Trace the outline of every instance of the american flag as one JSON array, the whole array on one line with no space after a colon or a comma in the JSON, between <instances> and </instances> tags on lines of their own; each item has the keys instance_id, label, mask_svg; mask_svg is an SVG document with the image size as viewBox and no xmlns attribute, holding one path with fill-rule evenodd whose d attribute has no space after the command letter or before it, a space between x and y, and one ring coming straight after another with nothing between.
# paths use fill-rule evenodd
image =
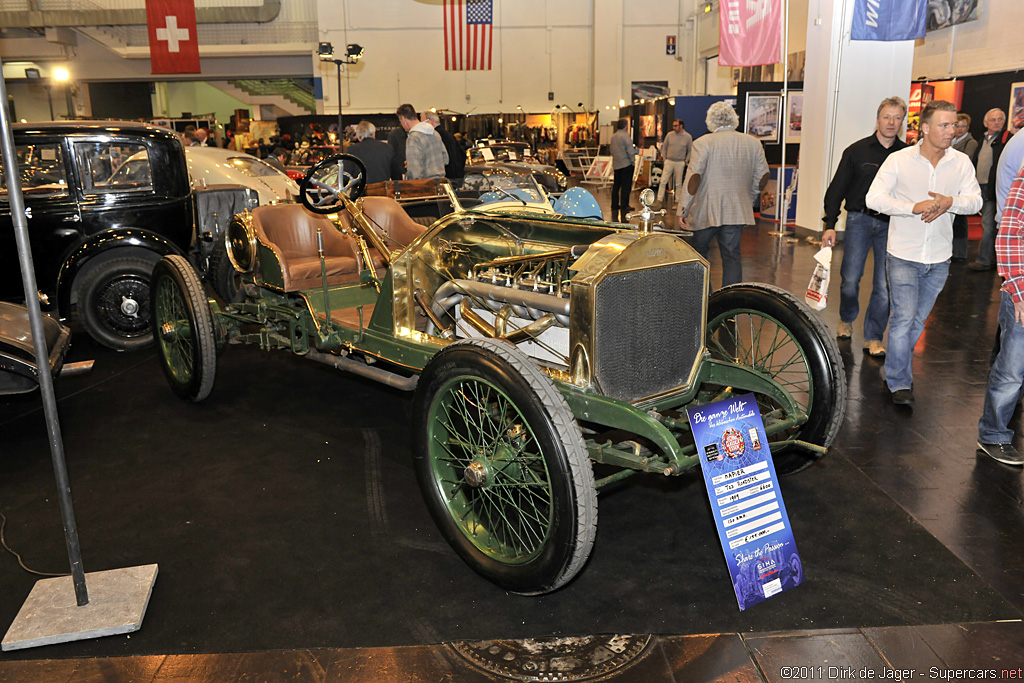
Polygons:
<instances>
[{"instance_id":1,"label":"american flag","mask_svg":"<svg viewBox=\"0 0 1024 683\"><path fill-rule=\"evenodd\" d=\"M493 41L493 0L444 0L445 70L490 70Z\"/></svg>"}]
</instances>

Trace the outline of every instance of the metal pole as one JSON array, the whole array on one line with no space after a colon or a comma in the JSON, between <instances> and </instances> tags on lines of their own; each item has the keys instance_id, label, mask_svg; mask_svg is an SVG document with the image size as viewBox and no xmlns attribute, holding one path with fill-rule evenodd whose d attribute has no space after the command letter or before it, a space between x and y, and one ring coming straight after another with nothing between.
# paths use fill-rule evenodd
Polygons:
<instances>
[{"instance_id":1,"label":"metal pole","mask_svg":"<svg viewBox=\"0 0 1024 683\"><path fill-rule=\"evenodd\" d=\"M789 128L788 73L788 36L789 14L789 2L783 0L783 20L782 25L783 37L783 84L781 105L784 109L781 113L782 126L781 137L781 165L776 188L776 208L779 219L779 231L781 237L786 235L786 223L788 216L788 205L784 202L786 181L786 140Z\"/></svg>"},{"instance_id":2,"label":"metal pole","mask_svg":"<svg viewBox=\"0 0 1024 683\"><path fill-rule=\"evenodd\" d=\"M344 152L343 139L343 134L342 103L342 60L334 60L337 66L338 80L338 104L339 108L338 117L338 128L339 152Z\"/></svg>"},{"instance_id":3,"label":"metal pole","mask_svg":"<svg viewBox=\"0 0 1024 683\"><path fill-rule=\"evenodd\" d=\"M50 443L50 448L57 483L58 495L78 607L89 603L78 535L74 514L51 375L28 233L21 181L18 171L12 127L8 110L5 80L0 76L0 129L4 167L27 308L29 316L39 380Z\"/></svg>"},{"instance_id":4,"label":"metal pole","mask_svg":"<svg viewBox=\"0 0 1024 683\"><path fill-rule=\"evenodd\" d=\"M51 86L49 85L44 86L48 96L48 100L50 120L54 120L53 104L52 103Z\"/></svg>"}]
</instances>

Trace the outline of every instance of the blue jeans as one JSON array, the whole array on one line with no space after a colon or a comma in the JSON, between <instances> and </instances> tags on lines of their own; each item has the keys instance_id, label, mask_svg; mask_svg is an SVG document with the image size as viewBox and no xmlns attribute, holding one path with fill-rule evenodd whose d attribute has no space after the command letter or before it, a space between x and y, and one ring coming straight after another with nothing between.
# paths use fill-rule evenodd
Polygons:
<instances>
[{"instance_id":1,"label":"blue jeans","mask_svg":"<svg viewBox=\"0 0 1024 683\"><path fill-rule=\"evenodd\" d=\"M872 290L864 321L864 341L882 341L884 335L889 314L889 297L885 271L888 222L860 212L849 212L847 216L841 267L840 306L840 317L843 322L853 323L859 315L859 286L864 270L868 253L873 252L874 260Z\"/></svg>"},{"instance_id":2,"label":"blue jeans","mask_svg":"<svg viewBox=\"0 0 1024 683\"><path fill-rule=\"evenodd\" d=\"M1016 321L1012 297L1007 293L1002 291L998 319L1000 330L1000 351L991 368L982 416L979 422L979 441L983 443L995 444L1010 443L1014 433L1008 426L1021 394L1024 377L1024 327Z\"/></svg>"},{"instance_id":3,"label":"blue jeans","mask_svg":"<svg viewBox=\"0 0 1024 683\"><path fill-rule=\"evenodd\" d=\"M904 389L912 389L913 383L912 363L914 347L925 328L925 322L947 278L950 261L928 264L904 260L887 253L886 261L890 298L889 335L884 369L888 388L893 392Z\"/></svg>"},{"instance_id":4,"label":"blue jeans","mask_svg":"<svg viewBox=\"0 0 1024 683\"><path fill-rule=\"evenodd\" d=\"M982 233L977 260L981 264L992 266L996 264L995 245L998 228L996 221L996 199L986 197L988 184L981 184L981 191L983 202L981 213Z\"/></svg>"},{"instance_id":5,"label":"blue jeans","mask_svg":"<svg viewBox=\"0 0 1024 683\"><path fill-rule=\"evenodd\" d=\"M725 225L724 226L712 227L694 231L693 237L685 238L704 259L708 261L711 239L715 238L718 244L722 262L722 287L742 281L742 264L740 247L743 225Z\"/></svg>"}]
</instances>

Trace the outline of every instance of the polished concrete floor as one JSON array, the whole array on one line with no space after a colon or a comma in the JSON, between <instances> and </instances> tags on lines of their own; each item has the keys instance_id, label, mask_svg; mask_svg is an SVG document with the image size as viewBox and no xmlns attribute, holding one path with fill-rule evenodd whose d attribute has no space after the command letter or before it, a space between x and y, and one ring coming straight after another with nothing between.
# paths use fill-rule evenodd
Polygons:
<instances>
[{"instance_id":1,"label":"polished concrete floor","mask_svg":"<svg viewBox=\"0 0 1024 683\"><path fill-rule=\"evenodd\" d=\"M999 279L994 273L975 273L956 262L915 352L915 407L911 410L892 405L879 374L881 362L864 354L859 324L852 340L840 342L849 388L849 405L845 424L832 451L818 467L849 467L894 504L894 508L949 551L948 561L961 563L978 578L978 585L1005 601L991 620L979 623L936 623L883 627L866 618L860 627L682 635L691 632L438 642L424 632L421 646L244 650L220 653L73 658L53 648L39 648L29 659L0 655L0 681L81 683L87 681L388 681L611 680L634 681L941 680L973 678L1022 678L1024 670L1024 501L1020 469L999 464L976 452L975 443L995 327ZM773 283L797 294L806 287L817 247L802 239L770 235L775 227L765 223L744 232L744 279ZM944 594L945 586L931 586L938 571L931 558L909 556L894 547L892 573L917 573L924 593ZM887 534L894 524L892 509L884 515L863 514L859 527L881 545L900 540ZM833 330L837 322L838 277L832 284L833 301L820 315ZM720 277L717 253L712 249L713 287ZM915 608L893 594L894 609L911 611ZM597 193L607 212L607 192ZM830 596L821 596L823 612ZM1020 432L1019 415L1012 425Z\"/></svg>"}]
</instances>

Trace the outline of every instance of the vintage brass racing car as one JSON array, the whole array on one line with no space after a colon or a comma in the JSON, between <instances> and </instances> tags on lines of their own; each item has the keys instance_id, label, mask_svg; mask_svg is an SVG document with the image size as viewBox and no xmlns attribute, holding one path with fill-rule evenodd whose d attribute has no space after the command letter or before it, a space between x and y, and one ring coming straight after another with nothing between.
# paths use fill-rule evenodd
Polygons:
<instances>
[{"instance_id":1,"label":"vintage brass racing car","mask_svg":"<svg viewBox=\"0 0 1024 683\"><path fill-rule=\"evenodd\" d=\"M453 210L428 227L413 220L393 198L362 196L365 174L356 159L340 154L313 167L301 184L302 204L264 206L234 217L228 229L228 254L241 282L241 301L223 305L207 297L189 262L178 256L165 257L154 270L153 320L160 357L170 386L185 400L201 401L212 391L218 350L225 344L244 343L285 350L414 393L415 470L430 512L449 543L473 569L505 589L524 594L548 593L570 581L586 563L596 536L598 488L638 472L679 475L698 465L685 408L752 391L757 398L778 471L792 473L819 458L835 438L846 412L846 381L835 342L816 314L784 290L764 284L739 284L709 294L708 264L677 235L654 228L648 206L638 228L558 214L530 176L522 186L479 187L481 180L441 183ZM596 481L592 461L608 474Z\"/></svg>"}]
</instances>

